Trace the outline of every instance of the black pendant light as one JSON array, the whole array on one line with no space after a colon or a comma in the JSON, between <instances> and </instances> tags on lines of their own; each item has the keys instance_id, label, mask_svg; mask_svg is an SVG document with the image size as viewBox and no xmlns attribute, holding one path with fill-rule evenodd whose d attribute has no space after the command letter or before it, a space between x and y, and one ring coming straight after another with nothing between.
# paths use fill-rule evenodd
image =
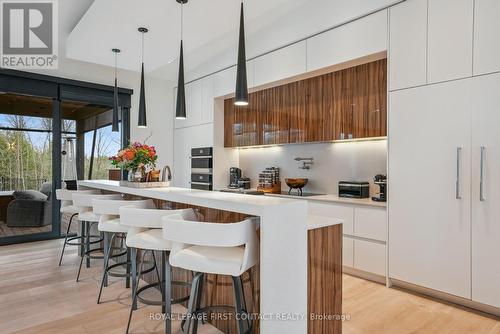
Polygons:
<instances>
[{"instance_id":1,"label":"black pendant light","mask_svg":"<svg viewBox=\"0 0 500 334\"><path fill-rule=\"evenodd\" d=\"M244 22L244 17L243 0L241 3L240 21L239 34L238 58L237 65L236 86L235 95L235 105L242 106L248 105L248 89L247 82L246 59L245 43Z\"/></svg>"},{"instance_id":2,"label":"black pendant light","mask_svg":"<svg viewBox=\"0 0 500 334\"><path fill-rule=\"evenodd\" d=\"M146 107L145 94L144 71L144 34L148 32L148 28L141 27L137 29L141 34L141 76L140 91L139 108L138 123L138 127L147 127L146 116Z\"/></svg>"},{"instance_id":3,"label":"black pendant light","mask_svg":"<svg viewBox=\"0 0 500 334\"><path fill-rule=\"evenodd\" d=\"M114 54L114 94L113 98L114 102L113 104L112 123L112 132L119 132L119 107L118 96L117 75L117 56L121 51L120 49L114 48L113 47L112 51Z\"/></svg>"},{"instance_id":4,"label":"black pendant light","mask_svg":"<svg viewBox=\"0 0 500 334\"><path fill-rule=\"evenodd\" d=\"M186 112L185 89L184 71L183 54L183 5L189 1L187 0L176 0L181 6L181 29L180 52L179 61L178 84L177 89L176 112L176 119L186 119Z\"/></svg>"}]
</instances>

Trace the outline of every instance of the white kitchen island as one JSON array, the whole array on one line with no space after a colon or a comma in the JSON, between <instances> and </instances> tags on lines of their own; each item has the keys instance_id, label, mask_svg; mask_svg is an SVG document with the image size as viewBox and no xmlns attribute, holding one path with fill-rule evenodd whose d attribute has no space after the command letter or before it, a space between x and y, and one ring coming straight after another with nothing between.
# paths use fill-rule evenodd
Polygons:
<instances>
[{"instance_id":1,"label":"white kitchen island","mask_svg":"<svg viewBox=\"0 0 500 334\"><path fill-rule=\"evenodd\" d=\"M118 181L98 180L80 181L78 186L167 201L251 215L260 217L260 333L308 333L308 226L307 201L288 199L276 197L259 196L207 191L173 187L159 188L132 188L120 186ZM332 220L332 225L338 224L338 221Z\"/></svg>"}]
</instances>

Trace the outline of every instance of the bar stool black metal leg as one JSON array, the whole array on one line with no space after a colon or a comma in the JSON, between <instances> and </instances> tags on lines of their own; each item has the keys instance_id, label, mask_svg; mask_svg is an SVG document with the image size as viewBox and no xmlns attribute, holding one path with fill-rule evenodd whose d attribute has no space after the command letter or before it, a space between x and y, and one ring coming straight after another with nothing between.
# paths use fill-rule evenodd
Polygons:
<instances>
[{"instance_id":1,"label":"bar stool black metal leg","mask_svg":"<svg viewBox=\"0 0 500 334\"><path fill-rule=\"evenodd\" d=\"M192 281L191 286L190 296L188 304L188 307L186 315L186 319L183 326L184 326L183 331L185 333L189 333L192 321L196 321L194 317L195 317L194 313L196 310L195 311L196 304L197 292L199 288L200 279L203 277L203 273L196 273Z\"/></svg>"},{"instance_id":2,"label":"bar stool black metal leg","mask_svg":"<svg viewBox=\"0 0 500 334\"><path fill-rule=\"evenodd\" d=\"M243 313L245 313L243 309L242 298L243 293L241 281L240 277L236 277L232 276L233 282L234 292L235 302L236 316L237 322L238 334L243 334L245 333L244 322L241 317L245 314Z\"/></svg>"},{"instance_id":3,"label":"bar stool black metal leg","mask_svg":"<svg viewBox=\"0 0 500 334\"><path fill-rule=\"evenodd\" d=\"M97 301L97 305L98 303L99 305L103 287L107 286L105 282L107 279L107 274L109 263L110 256L113 243L116 234L112 234L111 239L108 243L108 247L106 249L105 247L104 269L101 284ZM107 233L105 233L105 241L107 237L106 238Z\"/></svg>"},{"instance_id":4,"label":"bar stool black metal leg","mask_svg":"<svg viewBox=\"0 0 500 334\"><path fill-rule=\"evenodd\" d=\"M111 250L110 245L112 244L112 240L110 244L109 235L111 233L104 232L103 239L103 251L104 255L103 268L103 275L102 282L104 287L108 287L108 279L107 270L110 252ZM114 238L114 234L112 234L112 239ZM102 287L101 290L102 292Z\"/></svg>"},{"instance_id":5,"label":"bar stool black metal leg","mask_svg":"<svg viewBox=\"0 0 500 334\"><path fill-rule=\"evenodd\" d=\"M171 321L172 316L171 311L171 303L172 299L171 288L171 274L172 276L171 267L169 261L169 252L166 251L162 252L163 263L164 281L164 285L163 289L164 293L165 309L163 313L165 314L165 334L172 334ZM161 286L161 281L160 284Z\"/></svg>"},{"instance_id":6,"label":"bar stool black metal leg","mask_svg":"<svg viewBox=\"0 0 500 334\"><path fill-rule=\"evenodd\" d=\"M138 274L137 271L137 249L135 248L131 248L130 251L131 255L131 259L132 283L132 296L131 294L132 300L132 309L135 310L137 309L137 303L135 298L134 297L134 291L136 291L136 283Z\"/></svg>"},{"instance_id":7,"label":"bar stool black metal leg","mask_svg":"<svg viewBox=\"0 0 500 334\"><path fill-rule=\"evenodd\" d=\"M80 249L80 256L84 257L83 256L85 252L85 249L84 240L86 229L86 224L83 220L80 225L80 230L81 242L79 247Z\"/></svg>"},{"instance_id":8,"label":"bar stool black metal leg","mask_svg":"<svg viewBox=\"0 0 500 334\"><path fill-rule=\"evenodd\" d=\"M195 310L197 310L201 309L201 304L203 293L204 274L202 274L200 278L200 279L196 293L196 297ZM196 334L198 329L198 324L199 320L197 317L194 319L193 326L193 334Z\"/></svg>"},{"instance_id":9,"label":"bar stool black metal leg","mask_svg":"<svg viewBox=\"0 0 500 334\"><path fill-rule=\"evenodd\" d=\"M76 213L72 215L69 221L68 226L66 233L64 242L60 257L59 264L57 265L61 266L64 253L67 242L68 236L70 231L73 218L77 215L79 215Z\"/></svg>"},{"instance_id":10,"label":"bar stool black metal leg","mask_svg":"<svg viewBox=\"0 0 500 334\"><path fill-rule=\"evenodd\" d=\"M162 299L164 295L163 291L163 288L161 284L162 280L162 276L160 276L159 267L158 268L158 263L156 260L155 253L154 255L154 250L151 250L153 260L154 264L155 271L157 275L157 277L160 283L159 286L160 292L161 290L162 297ZM164 261L163 256L162 257L162 261ZM163 307L162 310L163 312Z\"/></svg>"},{"instance_id":11,"label":"bar stool black metal leg","mask_svg":"<svg viewBox=\"0 0 500 334\"><path fill-rule=\"evenodd\" d=\"M127 263L126 266L126 274L127 272L126 281L126 287L127 289L130 288L130 282L131 264L131 251L128 247L127 249L126 258ZM121 243L123 249L123 237Z\"/></svg>"},{"instance_id":12,"label":"bar stool black metal leg","mask_svg":"<svg viewBox=\"0 0 500 334\"><path fill-rule=\"evenodd\" d=\"M86 251L86 245L83 241L87 238L85 234L82 234L82 239L83 252L81 255L81 256L78 273L77 275L76 282L80 281L79 280L80 275L82 266ZM87 222L82 222L82 231L87 231ZM85 246L83 246L84 244Z\"/></svg>"},{"instance_id":13,"label":"bar stool black metal leg","mask_svg":"<svg viewBox=\"0 0 500 334\"><path fill-rule=\"evenodd\" d=\"M137 292L140 279L140 273L142 272L144 260L144 257L146 253L144 250L143 253L141 257L139 268L139 274L137 274L137 278L135 284L133 294L133 299L132 304L130 310L127 327L126 332L126 334L130 333L129 332L130 325L132 316L134 309L133 305L136 304L137 300Z\"/></svg>"},{"instance_id":14,"label":"bar stool black metal leg","mask_svg":"<svg viewBox=\"0 0 500 334\"><path fill-rule=\"evenodd\" d=\"M245 293L243 281L243 277L241 276L240 275L240 280L242 296L243 303L242 307L243 307L248 316L246 317L247 327L247 331L250 332L251 327L252 329L251 319L250 319L247 305L245 295ZM252 268L250 268L247 272L249 275L249 282L252 282L252 274L251 272ZM253 284L251 284L252 290L250 291L254 291L253 288Z\"/></svg>"},{"instance_id":15,"label":"bar stool black metal leg","mask_svg":"<svg viewBox=\"0 0 500 334\"><path fill-rule=\"evenodd\" d=\"M162 306L162 313L166 315L166 307L165 303L167 299L166 298L166 292L165 288L162 283L167 281L166 280L166 257L165 252L161 252L161 266L162 270L161 277L160 277L158 266L156 269L158 277L159 287L160 290L162 295L162 302L164 303ZM154 251L151 252L154 254Z\"/></svg>"},{"instance_id":16,"label":"bar stool black metal leg","mask_svg":"<svg viewBox=\"0 0 500 334\"><path fill-rule=\"evenodd\" d=\"M85 251L86 249L85 253L89 251L90 249L90 236L91 224L90 222L86 222L86 233L85 242L86 244ZM86 267L89 268L90 266L90 258L88 255L86 258Z\"/></svg>"}]
</instances>

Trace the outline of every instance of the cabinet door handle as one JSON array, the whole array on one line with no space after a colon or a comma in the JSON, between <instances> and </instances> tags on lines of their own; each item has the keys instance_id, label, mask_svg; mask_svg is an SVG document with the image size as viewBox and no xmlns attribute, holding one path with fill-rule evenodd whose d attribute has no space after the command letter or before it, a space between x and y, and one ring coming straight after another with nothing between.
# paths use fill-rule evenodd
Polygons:
<instances>
[{"instance_id":1,"label":"cabinet door handle","mask_svg":"<svg viewBox=\"0 0 500 334\"><path fill-rule=\"evenodd\" d=\"M457 147L456 152L456 195L456 199L461 199L460 192L460 167L461 153L462 149L461 147Z\"/></svg>"},{"instance_id":2,"label":"cabinet door handle","mask_svg":"<svg viewBox=\"0 0 500 334\"><path fill-rule=\"evenodd\" d=\"M484 190L484 167L485 151L485 147L481 145L480 152L480 196L480 201L485 201Z\"/></svg>"}]
</instances>

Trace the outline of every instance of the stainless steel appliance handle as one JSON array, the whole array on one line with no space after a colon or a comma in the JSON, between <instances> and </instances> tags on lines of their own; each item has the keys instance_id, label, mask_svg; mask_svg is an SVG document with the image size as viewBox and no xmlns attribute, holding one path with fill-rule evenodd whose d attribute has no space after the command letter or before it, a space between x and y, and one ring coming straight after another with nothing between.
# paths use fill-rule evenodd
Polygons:
<instances>
[{"instance_id":1,"label":"stainless steel appliance handle","mask_svg":"<svg viewBox=\"0 0 500 334\"><path fill-rule=\"evenodd\" d=\"M484 167L485 151L485 147L483 146L481 146L480 151L480 197L480 201L485 201L484 190Z\"/></svg>"},{"instance_id":2,"label":"stainless steel appliance handle","mask_svg":"<svg viewBox=\"0 0 500 334\"><path fill-rule=\"evenodd\" d=\"M457 147L456 152L456 199L461 199L460 192L460 167L461 153L462 149L461 147Z\"/></svg>"}]
</instances>

